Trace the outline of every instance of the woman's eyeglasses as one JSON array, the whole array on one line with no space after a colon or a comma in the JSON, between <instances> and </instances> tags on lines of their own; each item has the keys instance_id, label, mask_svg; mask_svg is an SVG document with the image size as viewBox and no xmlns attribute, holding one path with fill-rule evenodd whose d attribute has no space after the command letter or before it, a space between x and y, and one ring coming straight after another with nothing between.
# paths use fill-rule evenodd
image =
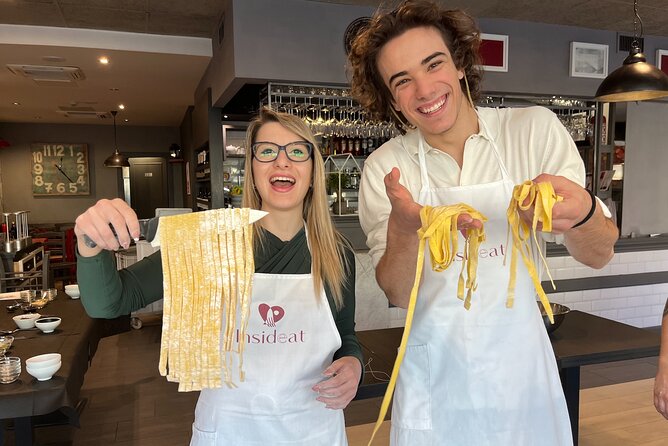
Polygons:
<instances>
[{"instance_id":1,"label":"woman's eyeglasses","mask_svg":"<svg viewBox=\"0 0 668 446\"><path fill-rule=\"evenodd\" d=\"M270 142L257 142L251 145L254 158L260 162L271 162L276 160L281 150L285 151L288 159L294 162L303 162L309 160L314 148L311 143L304 141L296 141L283 146Z\"/></svg>"}]
</instances>

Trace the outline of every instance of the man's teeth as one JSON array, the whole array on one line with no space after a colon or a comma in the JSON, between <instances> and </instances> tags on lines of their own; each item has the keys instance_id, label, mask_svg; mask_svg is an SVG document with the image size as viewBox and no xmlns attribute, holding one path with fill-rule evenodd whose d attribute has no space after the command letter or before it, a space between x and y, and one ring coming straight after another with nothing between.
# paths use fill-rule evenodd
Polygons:
<instances>
[{"instance_id":1,"label":"man's teeth","mask_svg":"<svg viewBox=\"0 0 668 446\"><path fill-rule=\"evenodd\" d=\"M432 113L435 111L439 110L445 103L445 99L444 99L428 108L419 108L419 111L426 114Z\"/></svg>"}]
</instances>

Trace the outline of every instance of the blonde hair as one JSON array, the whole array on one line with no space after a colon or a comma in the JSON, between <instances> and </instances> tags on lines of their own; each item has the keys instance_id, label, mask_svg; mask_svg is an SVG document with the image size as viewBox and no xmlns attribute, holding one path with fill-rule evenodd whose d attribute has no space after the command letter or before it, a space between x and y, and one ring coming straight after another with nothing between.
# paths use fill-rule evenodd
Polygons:
<instances>
[{"instance_id":1,"label":"blonde hair","mask_svg":"<svg viewBox=\"0 0 668 446\"><path fill-rule=\"evenodd\" d=\"M252 120L247 130L245 159L246 185L243 190L242 206L260 210L262 203L262 199L254 186L252 145L256 140L257 133L264 124L275 122L312 144L314 148L311 157L313 161L312 184L304 198L302 214L308 231L314 281L314 288L317 294L322 283L331 291L337 310L343 308L343 289L350 266L345 255L346 247L351 249L349 244L334 227L330 214L327 200L324 162L314 137L306 124L296 116L271 110L265 106L260 111L257 117ZM263 243L263 234L260 223L256 221L254 230L257 242Z\"/></svg>"}]
</instances>

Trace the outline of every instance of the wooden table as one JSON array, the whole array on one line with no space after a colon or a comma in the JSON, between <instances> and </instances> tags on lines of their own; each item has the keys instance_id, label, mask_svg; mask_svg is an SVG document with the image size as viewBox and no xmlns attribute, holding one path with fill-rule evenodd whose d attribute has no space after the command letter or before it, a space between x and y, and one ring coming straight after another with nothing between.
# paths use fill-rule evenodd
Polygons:
<instances>
[{"instance_id":1,"label":"wooden table","mask_svg":"<svg viewBox=\"0 0 668 446\"><path fill-rule=\"evenodd\" d=\"M575 445L578 445L579 415L580 367L586 365L655 356L659 353L660 338L659 334L579 311L571 311L565 318L561 326L550 337L559 369L569 414ZM357 332L365 357L365 362L371 360L370 369L390 374L396 357L397 349L400 343L403 328L386 329ZM378 381L367 371L355 398L360 399L382 396L387 386L386 382Z\"/></svg>"},{"instance_id":2,"label":"wooden table","mask_svg":"<svg viewBox=\"0 0 668 446\"><path fill-rule=\"evenodd\" d=\"M39 311L41 315L52 315L62 317L62 322L53 333L45 334L37 329L16 331L13 335L15 339L12 348L7 352L6 356L17 356L21 358L22 371L18 381L10 384L0 384L0 419L14 419L17 446L32 446L32 431L33 421L36 417L59 411L67 418L70 424L78 426L78 413L76 409L79 401L79 395L89 363L95 353L99 339L103 336L120 332L123 324L129 329L129 316L108 322L89 318L86 314L80 300L72 300L62 292L55 300ZM33 356L52 352L61 353L62 366L50 380L39 382L25 371L25 360ZM22 313L9 314L4 307L12 301L1 301L0 306L0 329L16 328L11 316ZM4 432L0 431L0 446L4 444Z\"/></svg>"}]
</instances>

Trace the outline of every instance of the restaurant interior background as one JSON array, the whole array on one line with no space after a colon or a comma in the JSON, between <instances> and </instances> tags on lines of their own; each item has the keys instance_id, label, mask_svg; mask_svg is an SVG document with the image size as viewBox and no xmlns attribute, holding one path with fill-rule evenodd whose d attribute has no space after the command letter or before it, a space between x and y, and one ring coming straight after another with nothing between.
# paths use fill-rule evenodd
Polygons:
<instances>
[{"instance_id":1,"label":"restaurant interior background","mask_svg":"<svg viewBox=\"0 0 668 446\"><path fill-rule=\"evenodd\" d=\"M98 199L122 196L127 179L120 169L105 168L102 163L114 150L113 123L109 112L124 104L117 117L117 142L120 152L133 158L164 157L168 187L167 206L198 209L197 194L205 192L205 207L225 206L224 144L222 126L246 121L258 108L261 87L268 82L345 87L347 83L343 37L347 26L357 18L372 15L379 1L235 0L197 2L177 0L159 2L127 1L117 5L101 0L0 1L0 64L79 67L84 76L64 82L42 82L2 68L0 74L0 178L2 211L29 210L30 224L69 223ZM587 270L559 251L551 252L550 265L561 292L552 297L574 308L640 326L657 326L668 287L668 237L647 237L651 234L668 234L668 203L661 193L668 188L668 177L663 171L668 162L668 102L660 101L620 104L608 117L608 149L611 154L616 140L625 141L624 188L619 190L622 236L638 236L619 251L611 265L600 271ZM555 97L591 101L602 78L571 76L571 42L606 45L608 73L619 67L629 51L617 47L621 37L633 36L633 2L629 0L569 0L560 2L475 0L447 2L451 7L463 7L477 17L483 33L507 36L507 71L486 71L483 90L494 97ZM78 143L88 145L90 195L34 197L31 171L31 145L35 143ZM370 259L359 254L361 298L359 329L402 325L405 316L398 308L376 311L387 303L375 286ZM661 2L648 0L638 3L644 26L644 54L654 63L659 50L668 50L668 7ZM204 151L210 168L203 180L196 164ZM355 226L356 216L340 218L340 227ZM171 158L169 149L175 143L181 150L181 158ZM364 250L362 234L358 230L357 248ZM102 55L111 60L106 66L97 61ZM602 299L601 289L606 287L606 299Z\"/></svg>"}]
</instances>

